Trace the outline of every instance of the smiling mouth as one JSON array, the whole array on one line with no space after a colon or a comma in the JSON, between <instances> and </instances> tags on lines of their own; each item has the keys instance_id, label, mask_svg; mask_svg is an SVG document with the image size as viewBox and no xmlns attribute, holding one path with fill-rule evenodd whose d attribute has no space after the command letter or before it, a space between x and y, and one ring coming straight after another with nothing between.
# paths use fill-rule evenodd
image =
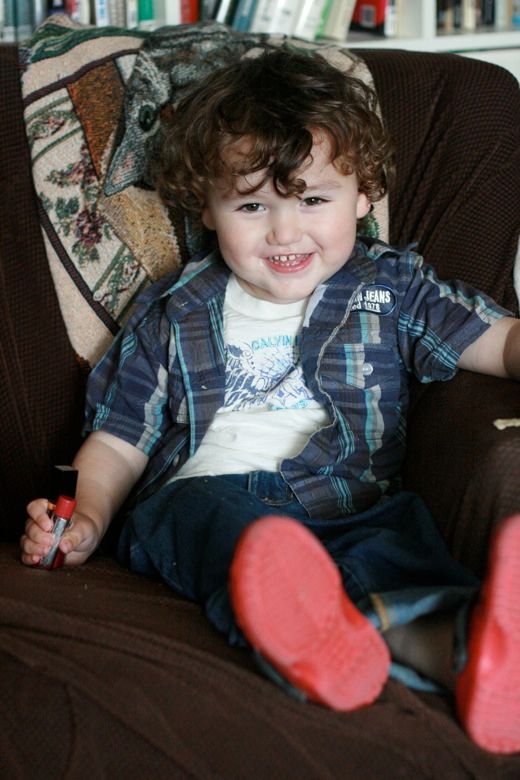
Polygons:
<instances>
[{"instance_id":1,"label":"smiling mouth","mask_svg":"<svg viewBox=\"0 0 520 780\"><path fill-rule=\"evenodd\" d=\"M305 253L303 254L284 254L268 256L265 259L270 263L281 268L290 268L295 269L307 265L312 257L313 253Z\"/></svg>"}]
</instances>

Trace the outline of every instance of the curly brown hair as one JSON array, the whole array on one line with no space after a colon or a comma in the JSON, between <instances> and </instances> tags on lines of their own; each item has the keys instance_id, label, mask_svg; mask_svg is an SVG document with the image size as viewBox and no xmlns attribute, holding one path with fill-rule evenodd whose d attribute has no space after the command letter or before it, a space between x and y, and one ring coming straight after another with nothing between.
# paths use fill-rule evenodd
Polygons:
<instances>
[{"instance_id":1,"label":"curly brown hair","mask_svg":"<svg viewBox=\"0 0 520 780\"><path fill-rule=\"evenodd\" d=\"M356 173L359 188L372 202L380 199L386 192L388 174L392 166L392 145L376 109L376 94L360 80L347 76L318 54L297 52L286 47L254 57L246 57L211 74L166 114L162 130L163 136L155 169L156 188L165 202L199 214L204 207L207 189L225 181L231 188L234 177L265 170L265 177L247 193L257 191L269 178L278 193L284 196L299 194L305 189L305 181L297 176L309 162L316 134L327 137L331 147L331 160L344 175Z\"/></svg>"}]
</instances>

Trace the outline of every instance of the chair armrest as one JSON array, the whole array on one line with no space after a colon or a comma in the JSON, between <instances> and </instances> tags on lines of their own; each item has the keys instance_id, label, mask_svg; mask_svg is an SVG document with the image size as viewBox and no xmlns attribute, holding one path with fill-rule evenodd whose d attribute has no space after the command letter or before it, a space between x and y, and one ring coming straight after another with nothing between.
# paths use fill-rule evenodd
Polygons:
<instances>
[{"instance_id":1,"label":"chair armrest","mask_svg":"<svg viewBox=\"0 0 520 780\"><path fill-rule=\"evenodd\" d=\"M32 178L28 143L25 131L18 48L16 44L0 44L0 97L3 109L0 113L0 423L2 434L2 453L0 459L0 539L16 541L22 533L26 517L25 506L31 498L46 494L51 481L53 464L69 463L79 445L83 414L86 371L72 350L59 306L43 240Z\"/></svg>"},{"instance_id":2,"label":"chair armrest","mask_svg":"<svg viewBox=\"0 0 520 780\"><path fill-rule=\"evenodd\" d=\"M492 423L498 418L520 418L520 385L516 382L461 371L452 381L413 388L408 427L408 449L403 474L405 488L419 493L430 508L452 553L462 562L481 576L485 565L487 542L491 526L510 514L520 511L520 428L513 426L500 431Z\"/></svg>"}]
</instances>

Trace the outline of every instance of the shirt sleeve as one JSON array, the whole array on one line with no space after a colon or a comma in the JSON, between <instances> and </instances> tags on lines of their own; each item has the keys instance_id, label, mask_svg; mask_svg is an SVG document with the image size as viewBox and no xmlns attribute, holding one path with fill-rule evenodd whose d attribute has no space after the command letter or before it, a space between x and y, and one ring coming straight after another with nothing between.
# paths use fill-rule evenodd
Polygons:
<instances>
[{"instance_id":1,"label":"shirt sleeve","mask_svg":"<svg viewBox=\"0 0 520 780\"><path fill-rule=\"evenodd\" d=\"M126 441L150 456L167 429L171 426L168 398L169 398L168 377L171 354L170 335L170 325L159 305L144 314L140 320L138 315L114 341L111 347L92 372L88 382L85 432L102 430Z\"/></svg>"},{"instance_id":2,"label":"shirt sleeve","mask_svg":"<svg viewBox=\"0 0 520 780\"><path fill-rule=\"evenodd\" d=\"M456 374L458 361L465 349L476 340L492 325L504 316L513 316L510 312L498 305L487 295L460 281L443 282L439 280L433 268L423 263L420 257L416 256L410 283L403 298L398 319L399 344L402 358L408 370L424 383L436 380L448 380Z\"/></svg>"}]
</instances>

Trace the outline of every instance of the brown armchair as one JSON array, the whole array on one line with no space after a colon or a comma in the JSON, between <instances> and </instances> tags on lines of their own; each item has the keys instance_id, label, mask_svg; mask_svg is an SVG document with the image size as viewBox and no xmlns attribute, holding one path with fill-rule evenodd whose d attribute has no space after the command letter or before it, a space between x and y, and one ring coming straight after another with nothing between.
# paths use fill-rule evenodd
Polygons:
<instances>
[{"instance_id":1,"label":"brown armchair","mask_svg":"<svg viewBox=\"0 0 520 780\"><path fill-rule=\"evenodd\" d=\"M21 566L16 542L24 527L26 501L48 492L52 464L69 462L79 443L87 365L72 347L49 267L49 230L43 244L46 213L34 190L24 118L17 47L0 46L0 321L1 422L0 503L0 774L7 778L238 778L462 778L519 778L520 755L501 757L485 753L470 742L457 722L450 699L412 691L391 680L374 706L344 715L293 701L260 675L246 652L230 648L207 624L198 607L176 597L160 583L132 575L115 563L108 544L82 567L45 572ZM478 286L518 314L513 275L520 225L520 91L512 76L493 66L449 55L364 50L359 52L373 76L384 118L397 142L397 176L390 193L390 241L403 245L414 241L443 278L459 277ZM520 428L498 431L492 420L520 416L520 389L517 383L461 373L451 383L415 387L409 422L409 452L403 475L406 486L420 493L429 505L455 555L481 574L490 526L520 508ZM118 101L114 96L92 89L92 100ZM140 44L128 37L129 54ZM106 70L112 61L107 54L101 63Z\"/></svg>"}]
</instances>

